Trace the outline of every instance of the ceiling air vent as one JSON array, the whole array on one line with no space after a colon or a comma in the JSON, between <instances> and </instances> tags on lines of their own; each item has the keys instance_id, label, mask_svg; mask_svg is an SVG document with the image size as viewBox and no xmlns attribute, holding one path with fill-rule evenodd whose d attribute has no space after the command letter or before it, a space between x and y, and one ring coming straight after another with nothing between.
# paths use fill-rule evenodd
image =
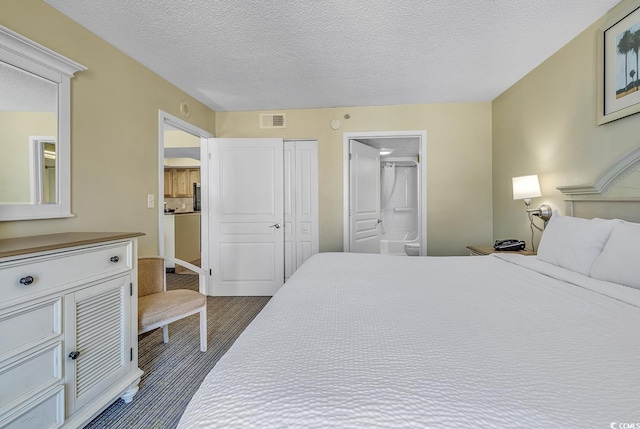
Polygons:
<instances>
[{"instance_id":1,"label":"ceiling air vent","mask_svg":"<svg viewBox=\"0 0 640 429\"><path fill-rule=\"evenodd\" d=\"M260 128L286 128L285 113L277 113L275 114L259 114L260 124Z\"/></svg>"}]
</instances>

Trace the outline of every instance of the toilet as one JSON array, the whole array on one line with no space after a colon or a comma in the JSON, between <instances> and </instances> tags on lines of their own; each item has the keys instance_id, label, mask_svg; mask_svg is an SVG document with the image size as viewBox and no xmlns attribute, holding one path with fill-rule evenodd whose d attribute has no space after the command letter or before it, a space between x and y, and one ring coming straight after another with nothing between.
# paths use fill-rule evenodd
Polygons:
<instances>
[{"instance_id":1,"label":"toilet","mask_svg":"<svg viewBox=\"0 0 640 429\"><path fill-rule=\"evenodd\" d=\"M420 243L404 243L404 248L406 255L411 256L419 256L420 254Z\"/></svg>"}]
</instances>

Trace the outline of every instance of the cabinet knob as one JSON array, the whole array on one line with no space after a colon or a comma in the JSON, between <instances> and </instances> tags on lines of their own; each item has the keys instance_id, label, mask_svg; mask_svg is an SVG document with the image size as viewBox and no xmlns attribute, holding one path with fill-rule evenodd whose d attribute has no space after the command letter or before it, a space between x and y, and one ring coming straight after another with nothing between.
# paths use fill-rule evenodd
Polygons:
<instances>
[{"instance_id":1,"label":"cabinet knob","mask_svg":"<svg viewBox=\"0 0 640 429\"><path fill-rule=\"evenodd\" d=\"M79 351L72 351L68 356L73 360L77 359L79 357L80 353Z\"/></svg>"},{"instance_id":2,"label":"cabinet knob","mask_svg":"<svg viewBox=\"0 0 640 429\"><path fill-rule=\"evenodd\" d=\"M29 285L33 283L34 282L34 278L31 276L25 276L19 280L20 283L24 285Z\"/></svg>"},{"instance_id":3,"label":"cabinet knob","mask_svg":"<svg viewBox=\"0 0 640 429\"><path fill-rule=\"evenodd\" d=\"M119 257L117 256L112 256L110 259L111 262L113 263L117 263L119 261Z\"/></svg>"}]
</instances>

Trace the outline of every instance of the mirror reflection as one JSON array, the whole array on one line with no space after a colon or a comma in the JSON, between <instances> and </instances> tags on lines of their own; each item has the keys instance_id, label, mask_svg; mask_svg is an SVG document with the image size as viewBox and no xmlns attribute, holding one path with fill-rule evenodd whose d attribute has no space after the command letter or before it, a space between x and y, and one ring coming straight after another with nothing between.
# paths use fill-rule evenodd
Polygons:
<instances>
[{"instance_id":1,"label":"mirror reflection","mask_svg":"<svg viewBox=\"0 0 640 429\"><path fill-rule=\"evenodd\" d=\"M42 189L42 203L47 204L56 204L56 151L55 142L45 142L43 146L43 158L44 164L43 168Z\"/></svg>"},{"instance_id":2,"label":"mirror reflection","mask_svg":"<svg viewBox=\"0 0 640 429\"><path fill-rule=\"evenodd\" d=\"M0 154L0 204L8 205L17 204L55 204L57 200L57 182L56 137L58 133L58 84L0 61Z\"/></svg>"}]
</instances>

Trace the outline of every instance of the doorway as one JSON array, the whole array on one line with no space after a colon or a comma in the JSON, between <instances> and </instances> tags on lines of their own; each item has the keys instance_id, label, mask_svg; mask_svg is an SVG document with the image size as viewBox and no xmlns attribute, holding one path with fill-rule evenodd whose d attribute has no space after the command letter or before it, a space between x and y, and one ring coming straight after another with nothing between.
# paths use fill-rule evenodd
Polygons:
<instances>
[{"instance_id":1,"label":"doorway","mask_svg":"<svg viewBox=\"0 0 640 429\"><path fill-rule=\"evenodd\" d=\"M159 255L181 259L201 266L205 271L209 269L207 261L208 249L205 242L208 235L208 224L206 216L199 215L208 212L208 201L206 192L201 192L200 211L195 210L193 183L201 183L201 189L206 189L208 183L200 178L208 176L208 167L206 156L206 142L213 134L165 112L159 110L158 179L158 192L157 205L159 220L158 245ZM174 268L172 263L167 262L167 268Z\"/></svg>"},{"instance_id":2,"label":"doorway","mask_svg":"<svg viewBox=\"0 0 640 429\"><path fill-rule=\"evenodd\" d=\"M165 132L178 130L198 138L200 142L200 174L201 216L200 231L201 253L201 268L208 273L207 280L208 295L272 295L282 284L306 259L319 251L318 214L318 149L316 140L250 139L215 139L210 133L160 110L159 115L158 190L162 197L165 192ZM164 235L165 217L163 204L158 204L159 228L159 255L166 255ZM194 148L188 145L188 158L194 158ZM279 140L275 146L269 147L267 140Z\"/></svg>"},{"instance_id":3,"label":"doorway","mask_svg":"<svg viewBox=\"0 0 640 429\"><path fill-rule=\"evenodd\" d=\"M343 137L343 177L344 181L343 196L344 211L343 220L343 244L345 252L374 253L397 255L426 255L426 172L426 131L365 132L345 133Z\"/></svg>"}]
</instances>

